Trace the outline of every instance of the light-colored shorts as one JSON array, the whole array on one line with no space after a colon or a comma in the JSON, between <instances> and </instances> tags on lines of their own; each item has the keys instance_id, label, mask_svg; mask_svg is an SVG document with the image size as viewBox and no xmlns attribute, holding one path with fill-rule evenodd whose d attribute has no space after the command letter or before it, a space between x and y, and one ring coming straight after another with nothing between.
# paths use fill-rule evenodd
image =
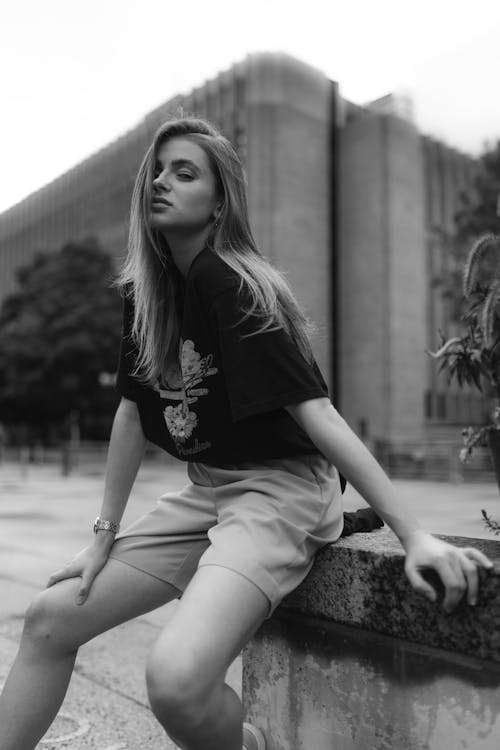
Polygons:
<instances>
[{"instance_id":1,"label":"light-colored shorts","mask_svg":"<svg viewBox=\"0 0 500 750\"><path fill-rule=\"evenodd\" d=\"M142 517L116 537L110 556L171 584L183 592L199 566L216 565L231 569L253 582L270 600L269 617L284 597L299 585L311 569L315 553L322 547L339 539L343 528L343 513L341 487L337 469L320 454L289 458L247 462L234 466L215 467L195 462L188 463L188 475L191 483L179 491L169 492L160 497L154 510Z\"/></svg>"}]
</instances>

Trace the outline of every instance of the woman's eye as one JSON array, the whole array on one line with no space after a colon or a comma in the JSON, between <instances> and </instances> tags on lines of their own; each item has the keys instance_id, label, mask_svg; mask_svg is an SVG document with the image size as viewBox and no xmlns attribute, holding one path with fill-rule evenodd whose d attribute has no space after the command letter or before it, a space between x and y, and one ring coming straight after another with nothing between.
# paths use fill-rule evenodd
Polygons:
<instances>
[{"instance_id":1,"label":"woman's eye","mask_svg":"<svg viewBox=\"0 0 500 750\"><path fill-rule=\"evenodd\" d=\"M184 172L178 172L177 175L178 178L185 179L189 179L187 180L193 179L193 177L190 173Z\"/></svg>"}]
</instances>

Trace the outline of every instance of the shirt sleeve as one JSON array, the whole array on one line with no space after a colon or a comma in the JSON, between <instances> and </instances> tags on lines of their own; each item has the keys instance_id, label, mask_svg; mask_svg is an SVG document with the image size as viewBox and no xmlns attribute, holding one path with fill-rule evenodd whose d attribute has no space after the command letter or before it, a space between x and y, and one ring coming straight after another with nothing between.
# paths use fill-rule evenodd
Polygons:
<instances>
[{"instance_id":1,"label":"shirt sleeve","mask_svg":"<svg viewBox=\"0 0 500 750\"><path fill-rule=\"evenodd\" d=\"M133 304L128 297L124 297L123 304L123 315L122 334L120 346L117 378L115 388L120 395L132 401L137 401L138 397L138 384L135 378L130 375L134 368L137 351L131 335L134 311Z\"/></svg>"},{"instance_id":2,"label":"shirt sleeve","mask_svg":"<svg viewBox=\"0 0 500 750\"><path fill-rule=\"evenodd\" d=\"M247 338L241 336L256 331L260 321L254 316L235 326L244 314L236 286L218 295L212 303L210 318L219 346L223 372L232 415L234 421L314 398L328 397L328 389L316 362L308 363L288 333L283 330L266 331Z\"/></svg>"}]
</instances>

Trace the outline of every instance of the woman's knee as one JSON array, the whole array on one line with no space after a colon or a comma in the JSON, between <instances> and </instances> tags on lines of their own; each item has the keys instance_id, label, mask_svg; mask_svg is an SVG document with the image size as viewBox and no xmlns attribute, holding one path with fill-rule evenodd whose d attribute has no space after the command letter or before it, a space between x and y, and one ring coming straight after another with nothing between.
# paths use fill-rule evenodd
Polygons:
<instances>
[{"instance_id":1,"label":"woman's knee","mask_svg":"<svg viewBox=\"0 0 500 750\"><path fill-rule=\"evenodd\" d=\"M163 648L160 654L154 649L151 654L146 667L146 680L148 695L152 710L163 725L174 733L177 728L181 729L186 725L192 728L203 722L204 714L207 704L207 694L206 675L203 677L193 655L185 652L178 648L168 652Z\"/></svg>"},{"instance_id":2,"label":"woman's knee","mask_svg":"<svg viewBox=\"0 0 500 750\"><path fill-rule=\"evenodd\" d=\"M76 606L74 602L74 593L69 585L59 585L46 589L38 594L28 607L25 617L23 636L38 645L50 650L71 652L77 650L79 646L77 630L72 624L70 614L70 609Z\"/></svg>"}]
</instances>

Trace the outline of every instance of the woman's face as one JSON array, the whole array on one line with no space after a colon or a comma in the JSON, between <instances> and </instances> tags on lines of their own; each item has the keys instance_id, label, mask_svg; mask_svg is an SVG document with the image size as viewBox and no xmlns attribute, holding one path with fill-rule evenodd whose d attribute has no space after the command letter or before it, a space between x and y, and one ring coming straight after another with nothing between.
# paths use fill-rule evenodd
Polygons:
<instances>
[{"instance_id":1,"label":"woman's face","mask_svg":"<svg viewBox=\"0 0 500 750\"><path fill-rule=\"evenodd\" d=\"M216 211L218 198L215 178L205 151L197 144L188 138L178 136L165 141L159 148L152 191L150 218L151 226L168 236L169 233L198 233L209 226L212 222Z\"/></svg>"}]
</instances>

